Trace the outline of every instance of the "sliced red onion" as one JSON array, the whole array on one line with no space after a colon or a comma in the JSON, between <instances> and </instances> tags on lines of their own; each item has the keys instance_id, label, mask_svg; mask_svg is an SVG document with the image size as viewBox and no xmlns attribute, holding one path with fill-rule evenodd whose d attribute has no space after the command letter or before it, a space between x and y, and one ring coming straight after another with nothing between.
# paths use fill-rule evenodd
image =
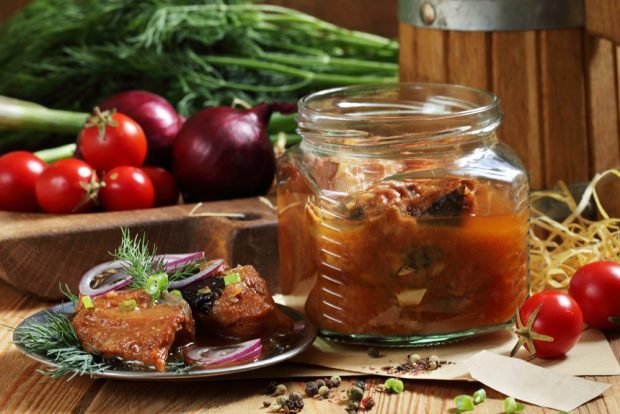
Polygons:
<instances>
[{"instance_id":1,"label":"sliced red onion","mask_svg":"<svg viewBox=\"0 0 620 414\"><path fill-rule=\"evenodd\" d=\"M166 272L170 272L175 270L180 267L193 261L198 260L204 259L204 252L194 252L196 253L181 254L177 254L163 255L164 261L166 268L165 267Z\"/></svg>"},{"instance_id":2,"label":"sliced red onion","mask_svg":"<svg viewBox=\"0 0 620 414\"><path fill-rule=\"evenodd\" d=\"M262 344L260 339L254 339L248 341L232 345L220 346L204 346L206 347L193 346L189 347L184 350L184 355L188 362L203 365L211 365L229 363L244 359L256 358L262 354Z\"/></svg>"},{"instance_id":3,"label":"sliced red onion","mask_svg":"<svg viewBox=\"0 0 620 414\"><path fill-rule=\"evenodd\" d=\"M113 261L107 262L98 265L92 268L85 273L82 278L79 285L79 293L84 296L87 295L93 297L105 294L110 291L120 289L130 284L132 280L132 277L124 272L127 262L122 260L117 260ZM92 284L96 277L105 272L109 272L112 271L116 271L115 273L108 276L102 285L96 288L92 287Z\"/></svg>"},{"instance_id":4,"label":"sliced red onion","mask_svg":"<svg viewBox=\"0 0 620 414\"><path fill-rule=\"evenodd\" d=\"M179 289L189 285L198 281L205 278L215 275L220 268L224 265L224 259L215 259L206 263L205 268L196 274L190 277L180 280L172 281L168 284L170 289Z\"/></svg>"}]
</instances>

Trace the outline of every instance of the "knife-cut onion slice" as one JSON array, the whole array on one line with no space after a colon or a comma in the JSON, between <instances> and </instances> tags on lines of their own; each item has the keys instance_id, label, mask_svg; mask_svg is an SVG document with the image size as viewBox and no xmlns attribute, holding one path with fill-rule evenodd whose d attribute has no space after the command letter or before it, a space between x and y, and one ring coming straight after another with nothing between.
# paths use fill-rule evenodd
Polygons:
<instances>
[{"instance_id":1,"label":"knife-cut onion slice","mask_svg":"<svg viewBox=\"0 0 620 414\"><path fill-rule=\"evenodd\" d=\"M260 338L247 341L236 344L221 346L191 346L183 350L185 358L188 363L200 365L204 366L209 365L216 365L234 362L241 360L246 360L258 358L262 352L262 344Z\"/></svg>"},{"instance_id":2,"label":"knife-cut onion slice","mask_svg":"<svg viewBox=\"0 0 620 414\"><path fill-rule=\"evenodd\" d=\"M103 263L96 266L87 271L83 276L79 285L79 291L80 295L94 297L99 296L111 291L120 289L130 284L133 278L124 271L128 262L121 260L116 260Z\"/></svg>"}]
</instances>

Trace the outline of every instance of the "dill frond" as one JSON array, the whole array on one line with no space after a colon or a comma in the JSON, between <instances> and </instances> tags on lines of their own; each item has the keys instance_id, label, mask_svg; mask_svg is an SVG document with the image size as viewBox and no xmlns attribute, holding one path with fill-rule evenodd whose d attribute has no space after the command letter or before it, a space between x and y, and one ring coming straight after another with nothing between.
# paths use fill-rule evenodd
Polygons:
<instances>
[{"instance_id":1,"label":"dill frond","mask_svg":"<svg viewBox=\"0 0 620 414\"><path fill-rule=\"evenodd\" d=\"M120 245L111 255L118 260L122 260L126 262L125 270L133 279L130 285L133 288L144 288L147 281L150 276L160 272L163 267L162 262L153 259L156 254L156 247L150 249L144 233L142 236L137 235L132 238L131 234L127 228L121 228L122 236Z\"/></svg>"},{"instance_id":2,"label":"dill frond","mask_svg":"<svg viewBox=\"0 0 620 414\"><path fill-rule=\"evenodd\" d=\"M60 378L68 375L68 381L79 375L95 375L109 368L109 365L98 356L87 352L82 349L80 342L68 316L64 314L47 312L45 323L32 323L23 325L15 329L16 343L22 346L29 351L49 358L56 366L38 372L53 378Z\"/></svg>"}]
</instances>

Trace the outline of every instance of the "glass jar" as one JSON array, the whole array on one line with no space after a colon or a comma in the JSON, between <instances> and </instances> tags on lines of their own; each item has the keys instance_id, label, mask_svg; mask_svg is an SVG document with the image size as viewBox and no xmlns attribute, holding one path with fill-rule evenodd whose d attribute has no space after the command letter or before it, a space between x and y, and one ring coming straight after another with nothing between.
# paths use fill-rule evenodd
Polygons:
<instances>
[{"instance_id":1,"label":"glass jar","mask_svg":"<svg viewBox=\"0 0 620 414\"><path fill-rule=\"evenodd\" d=\"M324 337L355 343L387 345L424 345L444 342L500 329L511 323L517 305L525 300L528 288L528 178L516 155L496 138L502 116L498 98L487 91L461 86L436 84L401 84L393 85L358 86L322 91L303 98L299 104L299 131L304 140L278 161L278 199L281 290L288 305L304 309Z\"/></svg>"}]
</instances>

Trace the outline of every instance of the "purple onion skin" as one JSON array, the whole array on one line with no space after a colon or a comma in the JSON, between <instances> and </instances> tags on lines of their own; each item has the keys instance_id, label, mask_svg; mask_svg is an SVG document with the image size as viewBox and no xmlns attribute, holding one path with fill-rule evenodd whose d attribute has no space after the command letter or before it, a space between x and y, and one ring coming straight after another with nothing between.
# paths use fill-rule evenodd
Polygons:
<instances>
[{"instance_id":1,"label":"purple onion skin","mask_svg":"<svg viewBox=\"0 0 620 414\"><path fill-rule=\"evenodd\" d=\"M148 143L148 152L145 164L166 167L170 167L172 145L183 124L183 119L179 116L174 108L167 100L160 96L146 91L134 90L116 94L108 98L98 106L103 110L113 109L128 116L138 123L144 130Z\"/></svg>"},{"instance_id":2,"label":"purple onion skin","mask_svg":"<svg viewBox=\"0 0 620 414\"><path fill-rule=\"evenodd\" d=\"M173 172L182 191L186 202L191 202L249 197L264 194L271 188L275 173L275 158L273 149L267 134L267 125L273 111L288 112L294 111L294 106L262 103L248 110L240 110L228 107L212 107L202 110L186 120L173 145Z\"/></svg>"}]
</instances>

